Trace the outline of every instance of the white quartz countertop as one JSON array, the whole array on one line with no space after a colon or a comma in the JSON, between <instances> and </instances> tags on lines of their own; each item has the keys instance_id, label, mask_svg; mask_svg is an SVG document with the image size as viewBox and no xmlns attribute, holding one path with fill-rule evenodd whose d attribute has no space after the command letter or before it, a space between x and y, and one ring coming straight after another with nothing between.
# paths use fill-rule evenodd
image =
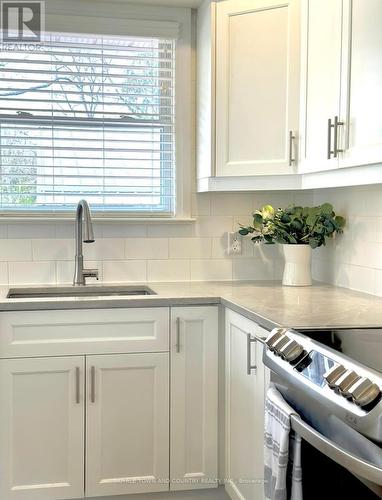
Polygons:
<instances>
[{"instance_id":1,"label":"white quartz countertop","mask_svg":"<svg viewBox=\"0 0 382 500\"><path fill-rule=\"evenodd\" d=\"M284 326L302 329L361 328L382 327L382 298L376 297L342 288L317 283L311 287L284 287L278 282L247 282L184 282L162 283L145 283L157 294L148 296L121 296L71 297L6 299L8 288L0 288L0 311L10 311L56 309L149 307L187 305L222 304L251 319L268 329L278 326Z\"/></svg>"}]
</instances>

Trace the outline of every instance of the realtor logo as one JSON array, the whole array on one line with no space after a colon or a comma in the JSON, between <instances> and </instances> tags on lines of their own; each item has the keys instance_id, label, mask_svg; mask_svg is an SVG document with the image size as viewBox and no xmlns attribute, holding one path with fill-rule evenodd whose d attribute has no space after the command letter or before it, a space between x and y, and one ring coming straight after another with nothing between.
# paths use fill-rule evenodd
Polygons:
<instances>
[{"instance_id":1,"label":"realtor logo","mask_svg":"<svg viewBox=\"0 0 382 500\"><path fill-rule=\"evenodd\" d=\"M1 1L1 24L2 42L11 43L32 43L41 41L41 35L45 28L44 23L45 5L43 1L18 1L8 0L6 1Z\"/></svg>"}]
</instances>

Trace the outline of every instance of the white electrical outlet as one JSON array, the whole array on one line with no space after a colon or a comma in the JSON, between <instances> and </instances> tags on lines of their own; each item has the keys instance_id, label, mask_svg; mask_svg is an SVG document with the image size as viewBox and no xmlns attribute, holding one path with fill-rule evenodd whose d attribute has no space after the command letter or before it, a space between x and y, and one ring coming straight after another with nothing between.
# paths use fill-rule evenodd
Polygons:
<instances>
[{"instance_id":1,"label":"white electrical outlet","mask_svg":"<svg viewBox=\"0 0 382 500\"><path fill-rule=\"evenodd\" d=\"M242 236L237 232L229 232L228 234L227 251L228 255L241 255L242 253Z\"/></svg>"}]
</instances>

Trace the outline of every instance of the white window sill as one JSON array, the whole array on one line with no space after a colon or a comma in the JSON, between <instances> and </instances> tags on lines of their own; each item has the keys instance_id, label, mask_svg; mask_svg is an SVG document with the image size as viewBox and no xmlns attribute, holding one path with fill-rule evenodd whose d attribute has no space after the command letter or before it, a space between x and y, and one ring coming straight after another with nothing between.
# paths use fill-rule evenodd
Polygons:
<instances>
[{"instance_id":1,"label":"white window sill","mask_svg":"<svg viewBox=\"0 0 382 500\"><path fill-rule=\"evenodd\" d=\"M92 213L92 220L95 222L116 222L128 224L148 224L146 223L154 224L193 223L197 219L190 217L138 217L114 216L100 216ZM57 223L61 222L74 221L76 215L74 210L73 214L57 215L42 215L38 216L34 215L25 215L25 214L16 216L14 215L0 215L0 223L2 222L23 223L31 221L36 222L53 222Z\"/></svg>"}]
</instances>

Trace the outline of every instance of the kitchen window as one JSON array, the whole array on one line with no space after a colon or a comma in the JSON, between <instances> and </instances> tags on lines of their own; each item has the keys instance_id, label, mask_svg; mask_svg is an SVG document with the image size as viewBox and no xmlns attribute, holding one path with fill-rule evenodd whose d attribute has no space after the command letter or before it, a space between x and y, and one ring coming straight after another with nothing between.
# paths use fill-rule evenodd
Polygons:
<instances>
[{"instance_id":1,"label":"kitchen window","mask_svg":"<svg viewBox=\"0 0 382 500\"><path fill-rule=\"evenodd\" d=\"M73 210L79 199L86 198L96 214L140 217L159 216L171 217L176 213L177 193L176 185L177 141L175 122L176 80L176 53L177 41L175 37L87 35L51 32L44 35L43 43L34 50L14 49L1 51L0 76L0 159L1 163L0 212L4 215L25 215L64 214Z\"/></svg>"}]
</instances>

